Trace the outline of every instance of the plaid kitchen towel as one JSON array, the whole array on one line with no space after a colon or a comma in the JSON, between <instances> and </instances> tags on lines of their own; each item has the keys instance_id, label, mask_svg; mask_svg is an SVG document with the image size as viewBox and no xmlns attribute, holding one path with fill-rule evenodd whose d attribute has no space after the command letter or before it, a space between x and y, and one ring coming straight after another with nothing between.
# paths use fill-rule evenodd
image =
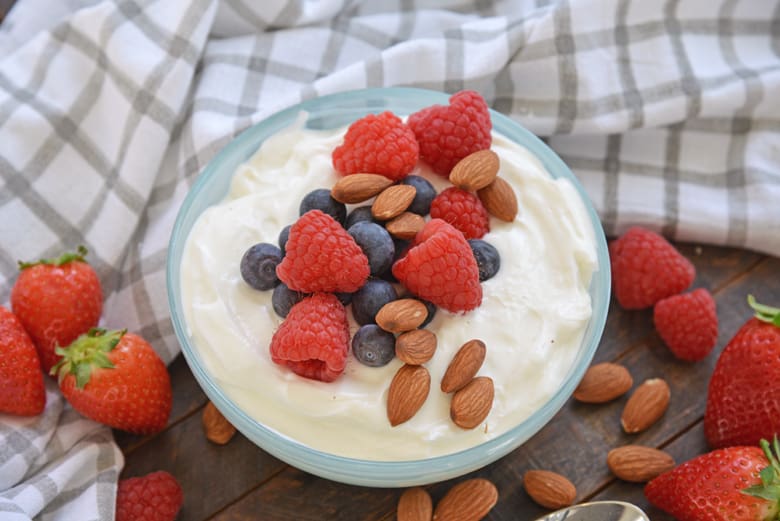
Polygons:
<instances>
[{"instance_id":1,"label":"plaid kitchen towel","mask_svg":"<svg viewBox=\"0 0 780 521\"><path fill-rule=\"evenodd\" d=\"M127 328L147 338L168 362L179 352L168 315L164 270L167 242L180 202L203 167L235 134L280 109L323 94L359 88L404 85L454 92L465 88L480 91L492 106L544 138L574 170L596 207L610 236L635 223L651 227L674 239L742 247L780 256L780 0L516 0L512 1L358 0L222 0L20 0L0 29L0 301L7 302L19 259L35 259L86 243L107 295L103 325ZM50 383L47 410L40 418L24 419L0 415L0 516L4 519L112 519L117 477L123 461L109 430L82 418L67 406Z\"/></svg>"}]
</instances>

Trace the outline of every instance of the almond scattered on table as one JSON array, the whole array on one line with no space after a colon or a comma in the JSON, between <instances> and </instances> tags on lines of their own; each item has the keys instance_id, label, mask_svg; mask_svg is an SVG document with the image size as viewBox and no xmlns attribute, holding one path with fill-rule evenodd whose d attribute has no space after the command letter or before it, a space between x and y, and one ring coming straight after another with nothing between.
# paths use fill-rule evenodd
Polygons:
<instances>
[{"instance_id":1,"label":"almond scattered on table","mask_svg":"<svg viewBox=\"0 0 780 521\"><path fill-rule=\"evenodd\" d=\"M402 214L411 204L416 194L416 189L413 185L391 185L379 194L372 205L371 210L374 218L385 221L392 219Z\"/></svg>"},{"instance_id":2,"label":"almond scattered on table","mask_svg":"<svg viewBox=\"0 0 780 521\"><path fill-rule=\"evenodd\" d=\"M586 372L574 392L573 397L580 402L597 404L607 402L619 397L629 391L633 384L633 379L627 369L619 364L606 362L591 366Z\"/></svg>"},{"instance_id":3,"label":"almond scattered on table","mask_svg":"<svg viewBox=\"0 0 780 521\"><path fill-rule=\"evenodd\" d=\"M546 508L553 509L557 509L572 505L575 501L577 493L576 488L572 482L564 476L558 473L546 470L528 470L523 477L523 486L530 497L537 503Z\"/></svg>"},{"instance_id":4,"label":"almond scattered on table","mask_svg":"<svg viewBox=\"0 0 780 521\"><path fill-rule=\"evenodd\" d=\"M428 315L428 310L424 303L419 300L412 298L404 298L391 301L384 305L376 314L375 319L378 326L384 330L393 333L401 333L413 330L417 328L424 322Z\"/></svg>"},{"instance_id":5,"label":"almond scattered on table","mask_svg":"<svg viewBox=\"0 0 780 521\"><path fill-rule=\"evenodd\" d=\"M409 420L416 414L427 398L430 388L430 374L424 366L405 364L398 370L390 384L387 401L387 415L391 426L396 426Z\"/></svg>"},{"instance_id":6,"label":"almond scattered on table","mask_svg":"<svg viewBox=\"0 0 780 521\"><path fill-rule=\"evenodd\" d=\"M436 506L433 517L433 521L477 521L486 516L498 501L498 490L492 482L482 478L474 478L459 483L452 487Z\"/></svg>"},{"instance_id":7,"label":"almond scattered on table","mask_svg":"<svg viewBox=\"0 0 780 521\"><path fill-rule=\"evenodd\" d=\"M432 500L428 492L423 487L413 487L404 491L400 497L397 509L397 521L431 521L433 513L433 507Z\"/></svg>"},{"instance_id":8,"label":"almond scattered on table","mask_svg":"<svg viewBox=\"0 0 780 521\"><path fill-rule=\"evenodd\" d=\"M482 423L489 413L492 407L494 399L494 388L493 379L483 376L474 378L465 386L456 391L452 398L450 412L451 418L455 424L464 429L473 429Z\"/></svg>"},{"instance_id":9,"label":"almond scattered on table","mask_svg":"<svg viewBox=\"0 0 780 521\"><path fill-rule=\"evenodd\" d=\"M476 191L486 187L494 181L498 173L500 165L500 161L498 155L491 150L485 149L473 153L460 160L451 171L449 179L455 186L464 190L471 191Z\"/></svg>"},{"instance_id":10,"label":"almond scattered on table","mask_svg":"<svg viewBox=\"0 0 780 521\"><path fill-rule=\"evenodd\" d=\"M607 456L607 464L610 469L617 477L626 481L639 483L646 482L675 467L675 462L671 455L661 450L650 447L635 445L628 445L610 450Z\"/></svg>"},{"instance_id":11,"label":"almond scattered on table","mask_svg":"<svg viewBox=\"0 0 780 521\"><path fill-rule=\"evenodd\" d=\"M463 344L451 361L441 381L441 390L446 393L454 392L468 384L477 373L485 359L486 353L486 345L480 340L476 339L472 339Z\"/></svg>"},{"instance_id":12,"label":"almond scattered on table","mask_svg":"<svg viewBox=\"0 0 780 521\"><path fill-rule=\"evenodd\" d=\"M650 427L662 416L668 407L670 399L670 389L667 383L662 378L653 378L647 380L640 385L628 399L621 415L621 422L623 429L626 433L638 433Z\"/></svg>"},{"instance_id":13,"label":"almond scattered on table","mask_svg":"<svg viewBox=\"0 0 780 521\"><path fill-rule=\"evenodd\" d=\"M435 334L425 329L417 329L403 333L396 338L395 351L396 356L402 361L407 364L414 365L420 365L430 360L434 355L437 345L437 339Z\"/></svg>"},{"instance_id":14,"label":"almond scattered on table","mask_svg":"<svg viewBox=\"0 0 780 521\"><path fill-rule=\"evenodd\" d=\"M341 177L331 189L331 197L340 202L347 204L353 204L365 201L379 194L388 187L393 184L392 180L382 175L367 173L358 173Z\"/></svg>"},{"instance_id":15,"label":"almond scattered on table","mask_svg":"<svg viewBox=\"0 0 780 521\"><path fill-rule=\"evenodd\" d=\"M202 422L205 434L207 439L212 442L219 445L223 445L228 443L236 433L236 429L222 414L214 405L210 400L205 407L202 416Z\"/></svg>"}]
</instances>

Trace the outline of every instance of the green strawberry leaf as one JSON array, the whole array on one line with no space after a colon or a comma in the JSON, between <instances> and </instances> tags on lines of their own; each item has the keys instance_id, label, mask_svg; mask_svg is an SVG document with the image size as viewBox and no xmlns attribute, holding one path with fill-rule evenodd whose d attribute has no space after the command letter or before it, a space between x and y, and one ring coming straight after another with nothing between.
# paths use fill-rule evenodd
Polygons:
<instances>
[{"instance_id":1,"label":"green strawberry leaf","mask_svg":"<svg viewBox=\"0 0 780 521\"><path fill-rule=\"evenodd\" d=\"M748 295L747 299L749 305L755 312L754 316L760 320L774 325L780 328L780 308L772 307L758 303L752 295Z\"/></svg>"},{"instance_id":2,"label":"green strawberry leaf","mask_svg":"<svg viewBox=\"0 0 780 521\"><path fill-rule=\"evenodd\" d=\"M80 245L75 253L71 252L67 252L56 258L50 259L39 259L38 261L28 262L18 261L18 267L20 271L37 265L44 265L61 266L70 262L84 262L88 251L86 247L82 245Z\"/></svg>"},{"instance_id":3,"label":"green strawberry leaf","mask_svg":"<svg viewBox=\"0 0 780 521\"><path fill-rule=\"evenodd\" d=\"M776 507L780 500L780 462L778 459L780 444L776 434L771 445L766 439L760 439L760 445L769 463L769 464L760 471L759 476L761 480L761 484L748 487L742 490L743 493L773 502Z\"/></svg>"},{"instance_id":4,"label":"green strawberry leaf","mask_svg":"<svg viewBox=\"0 0 780 521\"><path fill-rule=\"evenodd\" d=\"M109 354L119 343L126 330L119 330L109 331L99 328L92 328L86 333L80 336L66 348L57 346L54 351L63 357L51 370L51 375L57 375L60 385L67 375L74 374L76 381L76 386L81 390L88 384L94 369L111 369L115 367L110 359Z\"/></svg>"}]
</instances>

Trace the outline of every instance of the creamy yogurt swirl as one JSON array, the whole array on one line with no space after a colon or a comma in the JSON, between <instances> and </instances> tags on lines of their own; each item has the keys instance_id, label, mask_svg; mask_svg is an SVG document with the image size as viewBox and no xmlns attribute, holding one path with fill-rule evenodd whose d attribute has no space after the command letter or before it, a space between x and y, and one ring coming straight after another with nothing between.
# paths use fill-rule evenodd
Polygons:
<instances>
[{"instance_id":1,"label":"creamy yogurt swirl","mask_svg":"<svg viewBox=\"0 0 780 521\"><path fill-rule=\"evenodd\" d=\"M297 219L300 200L311 190L331 187L338 178L331 165L331 151L340 144L345 130L312 131L297 125L270 137L235 173L227 197L201 214L188 236L181 265L181 287L187 333L211 376L236 405L262 424L319 451L361 459L391 461L413 460L456 452L481 443L511 429L537 411L561 385L578 352L592 312L588 288L597 264L595 237L587 211L574 186L566 179L554 179L527 149L495 133L492 148L501 159L500 175L514 187L520 207L516 220L510 224L491 218L491 230L483 239L496 247L501 256L501 268L495 277L483 283L483 305L468 314L452 314L440 309L427 328L437 335L438 347L433 359L425 364L431 375L431 391L424 405L410 421L391 428L386 416L386 396L391 379L402 363L396 359L380 369L361 365L350 353L344 374L335 382L326 383L305 379L270 361L270 339L281 321L271 306L271 293L251 289L241 278L238 264L247 247L259 242L276 243L280 230ZM493 407L483 425L469 431L458 427L449 419L450 396L441 392L438 385L451 359L462 344L476 337L487 344L487 357L478 374L492 377L496 389ZM440 192L450 184L421 165L412 173L428 178ZM359 328L349 315L352 335Z\"/></svg>"}]
</instances>

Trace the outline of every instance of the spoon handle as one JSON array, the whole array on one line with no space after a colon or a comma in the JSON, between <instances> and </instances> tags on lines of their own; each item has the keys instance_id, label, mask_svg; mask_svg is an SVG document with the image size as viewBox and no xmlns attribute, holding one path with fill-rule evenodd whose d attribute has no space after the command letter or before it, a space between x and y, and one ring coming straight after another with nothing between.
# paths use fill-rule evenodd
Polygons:
<instances>
[{"instance_id":1,"label":"spoon handle","mask_svg":"<svg viewBox=\"0 0 780 521\"><path fill-rule=\"evenodd\" d=\"M640 509L634 505L620 501L598 501L571 506L551 513L537 519L536 521L592 521L596 520L601 521L650 521L646 514Z\"/></svg>"}]
</instances>

